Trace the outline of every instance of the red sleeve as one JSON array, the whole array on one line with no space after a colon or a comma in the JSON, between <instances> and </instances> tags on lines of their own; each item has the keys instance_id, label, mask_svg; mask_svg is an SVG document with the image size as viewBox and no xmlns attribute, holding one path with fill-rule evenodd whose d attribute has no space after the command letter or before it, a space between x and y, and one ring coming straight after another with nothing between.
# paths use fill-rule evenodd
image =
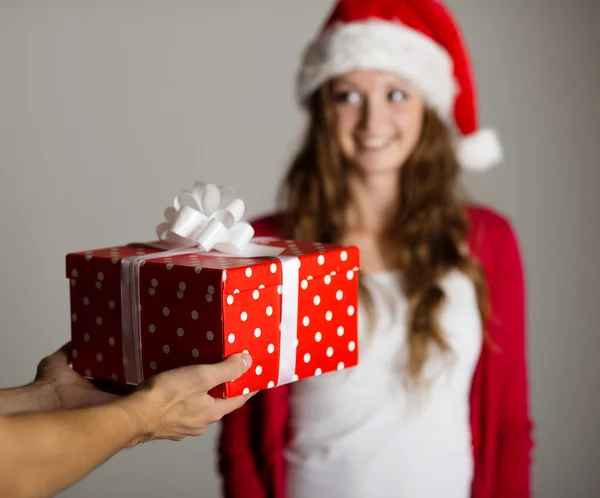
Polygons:
<instances>
[{"instance_id":1,"label":"red sleeve","mask_svg":"<svg viewBox=\"0 0 600 498\"><path fill-rule=\"evenodd\" d=\"M265 498L267 494L256 467L255 457L252 447L252 413L258 403L259 396L254 396L242 407L225 416L222 421L218 447L218 467L222 480L223 498ZM276 232L276 216L271 215L255 219L251 221L256 236L274 236Z\"/></svg>"},{"instance_id":2,"label":"red sleeve","mask_svg":"<svg viewBox=\"0 0 600 498\"><path fill-rule=\"evenodd\" d=\"M255 461L251 445L251 434L250 430L251 420L251 413L256 397L252 397L245 405L225 416L221 423L221 429L218 447L218 467L222 480L223 498L264 498L266 494L256 468Z\"/></svg>"},{"instance_id":3,"label":"red sleeve","mask_svg":"<svg viewBox=\"0 0 600 498\"><path fill-rule=\"evenodd\" d=\"M493 498L530 498L530 480L531 454L533 445L531 436L532 426L529 403L526 332L526 298L524 273L518 241L513 229L508 222L504 221L501 226L501 237L497 246L499 262L495 276L492 303L493 320L496 320L501 333L499 346L504 359L499 409L498 448Z\"/></svg>"}]
</instances>

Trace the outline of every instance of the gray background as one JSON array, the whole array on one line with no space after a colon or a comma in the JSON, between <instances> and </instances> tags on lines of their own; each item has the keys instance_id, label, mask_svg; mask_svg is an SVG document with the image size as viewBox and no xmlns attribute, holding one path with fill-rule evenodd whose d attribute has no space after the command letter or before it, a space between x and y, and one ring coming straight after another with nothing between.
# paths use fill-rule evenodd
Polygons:
<instances>
[{"instance_id":1,"label":"gray background","mask_svg":"<svg viewBox=\"0 0 600 498\"><path fill-rule=\"evenodd\" d=\"M271 209L278 180L299 138L303 119L293 101L293 79L301 49L330 6L332 1L307 0L191 2L80 2L4 1L0 4L0 228L0 387L29 382L38 359L69 339L68 285L64 272L64 255L69 251L149 239L173 195L199 180L234 184L247 201L251 216ZM451 0L469 41L479 81L482 121L499 129L507 152L504 165L483 176L465 178L474 196L510 215L520 234L529 283L529 353L536 443L534 477L536 497L598 497L600 395L597 386L599 376L598 287L600 150L597 125L600 111L597 21L600 17L599 2L584 0ZM158 442L123 452L61 496L68 497L217 497L219 484L214 470L215 425L205 436L180 443Z\"/></svg>"}]
</instances>

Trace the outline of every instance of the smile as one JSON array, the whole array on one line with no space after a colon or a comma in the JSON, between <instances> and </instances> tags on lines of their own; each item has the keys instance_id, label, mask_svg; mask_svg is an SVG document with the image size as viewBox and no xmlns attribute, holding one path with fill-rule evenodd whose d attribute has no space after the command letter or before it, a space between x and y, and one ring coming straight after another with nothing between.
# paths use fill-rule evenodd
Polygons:
<instances>
[{"instance_id":1,"label":"smile","mask_svg":"<svg viewBox=\"0 0 600 498\"><path fill-rule=\"evenodd\" d=\"M394 137L371 137L367 138L357 138L356 143L361 151L371 152L379 151L384 149L393 143L397 139Z\"/></svg>"}]
</instances>

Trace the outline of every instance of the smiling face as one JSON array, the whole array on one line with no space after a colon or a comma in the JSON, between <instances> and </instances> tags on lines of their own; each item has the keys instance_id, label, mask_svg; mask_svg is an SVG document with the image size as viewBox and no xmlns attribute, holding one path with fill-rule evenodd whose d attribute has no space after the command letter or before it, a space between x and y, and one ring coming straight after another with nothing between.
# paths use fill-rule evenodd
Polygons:
<instances>
[{"instance_id":1,"label":"smiling face","mask_svg":"<svg viewBox=\"0 0 600 498\"><path fill-rule=\"evenodd\" d=\"M415 147L419 140L423 123L424 103L420 95L404 81L394 74L376 71L356 71L335 78L332 82L332 96L335 120L335 135L343 157L363 174L376 174L396 172L400 169Z\"/></svg>"}]
</instances>

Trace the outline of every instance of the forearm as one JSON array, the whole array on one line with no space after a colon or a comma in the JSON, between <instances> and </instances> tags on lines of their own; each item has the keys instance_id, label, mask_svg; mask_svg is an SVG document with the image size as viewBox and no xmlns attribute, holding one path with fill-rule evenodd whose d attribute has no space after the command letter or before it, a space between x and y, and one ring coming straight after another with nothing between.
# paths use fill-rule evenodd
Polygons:
<instances>
[{"instance_id":1,"label":"forearm","mask_svg":"<svg viewBox=\"0 0 600 498\"><path fill-rule=\"evenodd\" d=\"M53 410L59 407L58 400L53 388L50 384L36 383L33 383L20 387L5 389L0 389L0 415L6 415L24 412L32 412Z\"/></svg>"},{"instance_id":2,"label":"forearm","mask_svg":"<svg viewBox=\"0 0 600 498\"><path fill-rule=\"evenodd\" d=\"M134 401L126 399L104 405L80 410L16 415L0 418L0 497L42 497L51 496L81 479L117 452L143 438L146 426L143 415Z\"/></svg>"}]
</instances>

